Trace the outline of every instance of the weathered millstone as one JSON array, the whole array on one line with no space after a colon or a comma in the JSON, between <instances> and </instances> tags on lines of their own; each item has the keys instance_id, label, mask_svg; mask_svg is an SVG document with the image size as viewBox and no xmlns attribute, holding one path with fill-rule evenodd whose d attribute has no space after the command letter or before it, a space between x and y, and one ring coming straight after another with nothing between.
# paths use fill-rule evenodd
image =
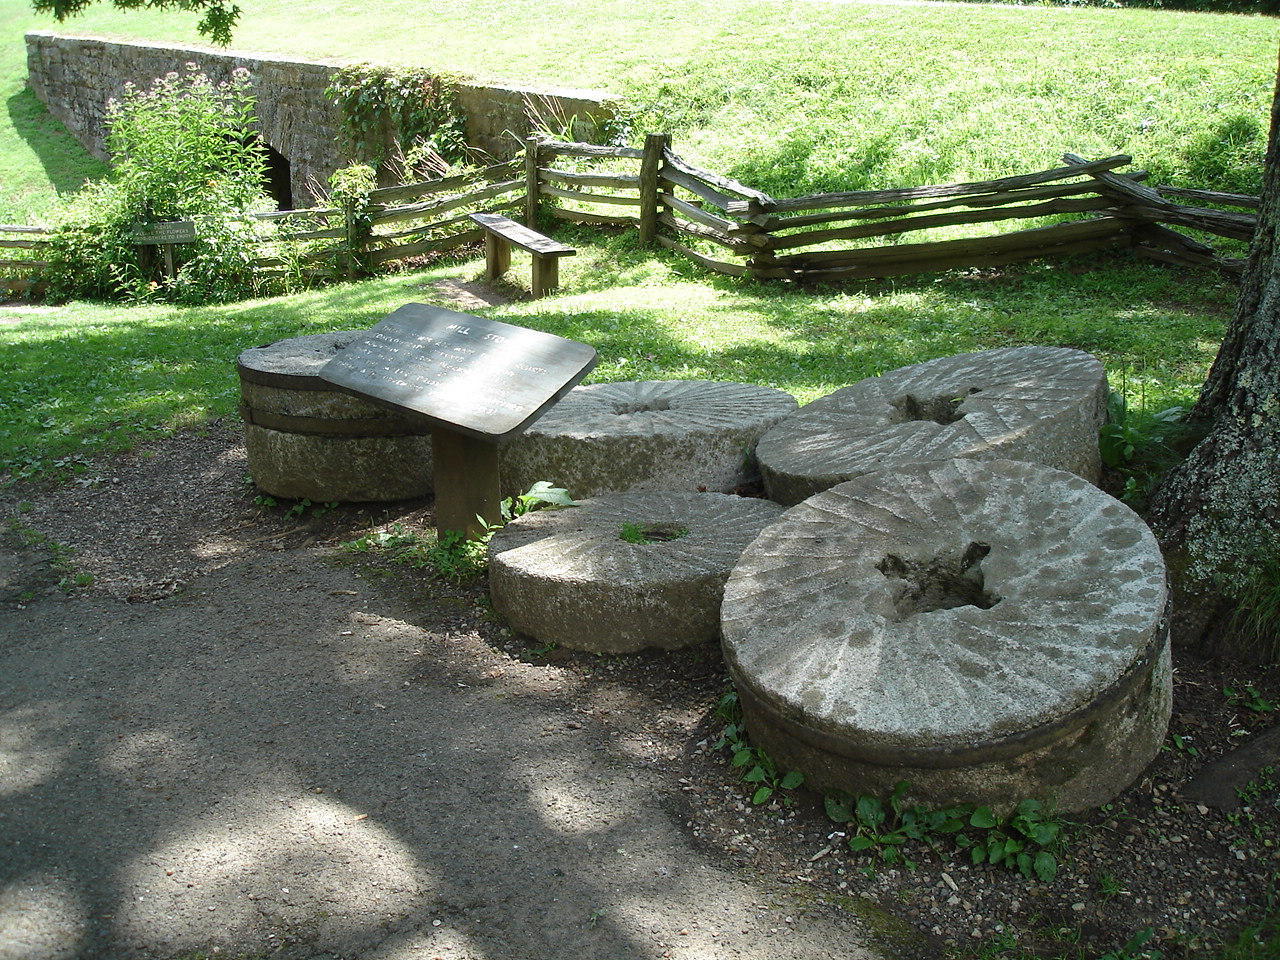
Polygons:
<instances>
[{"instance_id":1,"label":"weathered millstone","mask_svg":"<svg viewBox=\"0 0 1280 960\"><path fill-rule=\"evenodd\" d=\"M722 639L752 740L785 768L801 769L812 786L884 795L905 779L916 801L937 806L963 802L1009 805L1029 796L1051 800L1064 813L1104 804L1134 780L1159 750L1171 712L1171 680L1164 563L1151 532L1130 509L1074 475L1026 462L958 460L864 475L792 507L745 551L725 589Z\"/></svg>"},{"instance_id":2,"label":"weathered millstone","mask_svg":"<svg viewBox=\"0 0 1280 960\"><path fill-rule=\"evenodd\" d=\"M754 447L761 434L796 410L797 401L784 391L750 384L703 381L642 381L577 386L526 431L503 446L501 457L504 492L518 495L538 481L551 481L580 498L630 490L731 491L755 477Z\"/></svg>"},{"instance_id":3,"label":"weathered millstone","mask_svg":"<svg viewBox=\"0 0 1280 960\"><path fill-rule=\"evenodd\" d=\"M674 649L716 640L719 635L722 588L744 547L783 512L780 506L768 501L715 493L651 492L591 498L574 507L533 512L518 518L494 535L489 548L489 579L494 608L516 630L541 641L593 652L631 652L646 648ZM623 539L624 525L630 535L640 534L650 542L636 543Z\"/></svg>"},{"instance_id":4,"label":"weathered millstone","mask_svg":"<svg viewBox=\"0 0 1280 960\"><path fill-rule=\"evenodd\" d=\"M1097 433L1105 421L1108 390L1104 366L1090 354L1065 348L1028 346L969 353L909 366L851 385L807 405L762 436L756 452L769 497L788 506L859 474L957 458L1028 460L1065 470L1096 483L1101 473Z\"/></svg>"},{"instance_id":5,"label":"weathered millstone","mask_svg":"<svg viewBox=\"0 0 1280 960\"><path fill-rule=\"evenodd\" d=\"M264 492L279 497L326 502L392 501L428 495L433 485L430 428L426 423L339 391L318 376L319 368L364 332L343 331L292 338L245 350L238 357L247 458L255 485Z\"/></svg>"}]
</instances>

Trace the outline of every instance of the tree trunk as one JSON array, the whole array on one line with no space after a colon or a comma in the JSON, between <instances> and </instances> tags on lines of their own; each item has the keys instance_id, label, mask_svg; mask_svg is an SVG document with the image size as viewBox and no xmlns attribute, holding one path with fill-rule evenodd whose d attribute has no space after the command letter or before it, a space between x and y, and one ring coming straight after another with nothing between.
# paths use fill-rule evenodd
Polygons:
<instances>
[{"instance_id":1,"label":"tree trunk","mask_svg":"<svg viewBox=\"0 0 1280 960\"><path fill-rule=\"evenodd\" d=\"M1259 557L1276 554L1280 524L1280 81L1278 77L1264 171L1263 202L1239 296L1222 345L1191 416L1210 430L1185 461L1167 475L1152 503L1148 518L1166 550L1182 636L1175 638L1180 644L1209 653L1215 646L1209 627L1221 623L1221 614L1230 601L1240 600L1240 586L1250 581Z\"/></svg>"}]
</instances>

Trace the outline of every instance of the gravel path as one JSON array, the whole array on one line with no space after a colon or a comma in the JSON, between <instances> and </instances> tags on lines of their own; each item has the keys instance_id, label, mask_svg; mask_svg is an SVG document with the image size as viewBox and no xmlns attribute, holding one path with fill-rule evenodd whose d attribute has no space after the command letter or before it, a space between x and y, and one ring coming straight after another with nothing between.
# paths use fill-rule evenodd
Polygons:
<instances>
[{"instance_id":1,"label":"gravel path","mask_svg":"<svg viewBox=\"0 0 1280 960\"><path fill-rule=\"evenodd\" d=\"M513 658L478 636L475 591L404 592L402 581L364 575L314 529L261 513L244 489L243 455L231 433L160 442L152 455L120 461L70 487L7 506L27 535L7 532L0 646L0 960L173 956L216 948L236 957L453 958L765 958L874 957L859 915L810 890L739 868L695 844L683 826L671 756L650 753L639 730L663 730L666 743L688 740L701 715L654 692ZM50 547L39 538L76 547L75 570L94 574L93 585L69 593L48 586Z\"/></svg>"},{"instance_id":2,"label":"gravel path","mask_svg":"<svg viewBox=\"0 0 1280 960\"><path fill-rule=\"evenodd\" d=\"M484 583L463 587L338 546L376 527L430 525L427 503L306 511L300 520L254 503L236 423L158 440L134 456L100 462L57 490L0 489L0 960L282 958L389 960L556 958L759 958L1004 957L1012 944L1044 956L1100 956L1150 928L1167 960L1211 955L1209 945L1262 918L1280 861L1278 676L1231 662L1176 659L1173 734L1153 766L1108 808L1077 817L1051 884L913 847L914 871L853 855L813 794L755 806L715 742L726 671L716 648L612 658L545 649L509 632L490 612Z\"/></svg>"}]
</instances>

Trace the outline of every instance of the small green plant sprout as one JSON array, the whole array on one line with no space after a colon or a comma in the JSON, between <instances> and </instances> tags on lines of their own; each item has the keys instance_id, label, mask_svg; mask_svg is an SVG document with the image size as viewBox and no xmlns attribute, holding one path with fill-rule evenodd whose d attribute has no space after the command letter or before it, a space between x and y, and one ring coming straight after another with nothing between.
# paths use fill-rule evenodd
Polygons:
<instances>
[{"instance_id":1,"label":"small green plant sprout","mask_svg":"<svg viewBox=\"0 0 1280 960\"><path fill-rule=\"evenodd\" d=\"M618 537L626 542L639 545L645 545L671 541L683 538L688 535L688 529L677 524L669 523L641 524L626 521L622 526Z\"/></svg>"},{"instance_id":2,"label":"small green plant sprout","mask_svg":"<svg viewBox=\"0 0 1280 960\"><path fill-rule=\"evenodd\" d=\"M740 772L741 780L754 787L751 799L757 805L767 802L779 791L794 791L804 783L803 772L792 770L780 776L776 764L766 752L751 745L743 725L741 708L736 691L730 690L717 702L716 717L726 723L721 736L712 746L717 750L726 749L731 752L731 766ZM782 799L788 805L792 802L789 796Z\"/></svg>"},{"instance_id":3,"label":"small green plant sprout","mask_svg":"<svg viewBox=\"0 0 1280 960\"><path fill-rule=\"evenodd\" d=\"M1200 757L1200 751L1191 741L1191 736L1186 734L1171 733L1172 748L1191 757L1196 758ZM1163 748L1168 752L1171 748L1167 743Z\"/></svg>"},{"instance_id":4,"label":"small green plant sprout","mask_svg":"<svg viewBox=\"0 0 1280 960\"><path fill-rule=\"evenodd\" d=\"M1242 707L1256 714L1263 714L1273 712L1280 708L1280 703L1265 697L1251 684L1246 684L1240 689L1224 686L1223 693L1229 704Z\"/></svg>"},{"instance_id":5,"label":"small green plant sprout","mask_svg":"<svg viewBox=\"0 0 1280 960\"><path fill-rule=\"evenodd\" d=\"M1164 953L1153 946L1146 946L1154 937L1154 929L1149 927L1140 931L1128 940L1123 946L1100 955L1099 960L1162 960Z\"/></svg>"},{"instance_id":6,"label":"small green plant sprout","mask_svg":"<svg viewBox=\"0 0 1280 960\"><path fill-rule=\"evenodd\" d=\"M1112 875L1105 873L1098 876L1098 884L1099 894L1103 900L1110 900L1119 895L1128 893L1122 882Z\"/></svg>"},{"instance_id":7,"label":"small green plant sprout","mask_svg":"<svg viewBox=\"0 0 1280 960\"><path fill-rule=\"evenodd\" d=\"M352 541L344 542L342 546L350 552L365 553L380 549L394 549L411 545L421 540L417 535L407 531L401 524L392 524L382 529L376 529Z\"/></svg>"}]
</instances>

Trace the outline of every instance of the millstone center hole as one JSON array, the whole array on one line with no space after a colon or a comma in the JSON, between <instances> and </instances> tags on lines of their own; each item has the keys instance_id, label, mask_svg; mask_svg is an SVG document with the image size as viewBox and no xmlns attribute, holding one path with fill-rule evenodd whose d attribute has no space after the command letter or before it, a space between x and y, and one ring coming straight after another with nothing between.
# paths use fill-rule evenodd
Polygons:
<instances>
[{"instance_id":1,"label":"millstone center hole","mask_svg":"<svg viewBox=\"0 0 1280 960\"><path fill-rule=\"evenodd\" d=\"M615 413L620 416L651 412L665 411L671 408L671 400L664 398L656 398L646 401L624 402L620 401L615 403L613 407Z\"/></svg>"},{"instance_id":2,"label":"millstone center hole","mask_svg":"<svg viewBox=\"0 0 1280 960\"><path fill-rule=\"evenodd\" d=\"M627 522L622 525L618 538L630 543L641 545L667 542L680 539L688 535L688 528L674 522L661 522L644 524Z\"/></svg>"},{"instance_id":3,"label":"millstone center hole","mask_svg":"<svg viewBox=\"0 0 1280 960\"><path fill-rule=\"evenodd\" d=\"M891 421L897 423L912 421L930 421L943 425L948 425L963 419L966 414L960 408L967 397L980 392L980 388L971 388L957 395L946 395L929 398L908 394L891 402L894 412L891 416Z\"/></svg>"},{"instance_id":4,"label":"millstone center hole","mask_svg":"<svg viewBox=\"0 0 1280 960\"><path fill-rule=\"evenodd\" d=\"M932 558L920 560L890 554L876 565L887 578L904 580L904 586L895 601L898 618L902 620L917 614L972 605L982 609L990 609L1002 599L986 589L981 564L991 549L988 543L972 542L963 550L945 551Z\"/></svg>"}]
</instances>

